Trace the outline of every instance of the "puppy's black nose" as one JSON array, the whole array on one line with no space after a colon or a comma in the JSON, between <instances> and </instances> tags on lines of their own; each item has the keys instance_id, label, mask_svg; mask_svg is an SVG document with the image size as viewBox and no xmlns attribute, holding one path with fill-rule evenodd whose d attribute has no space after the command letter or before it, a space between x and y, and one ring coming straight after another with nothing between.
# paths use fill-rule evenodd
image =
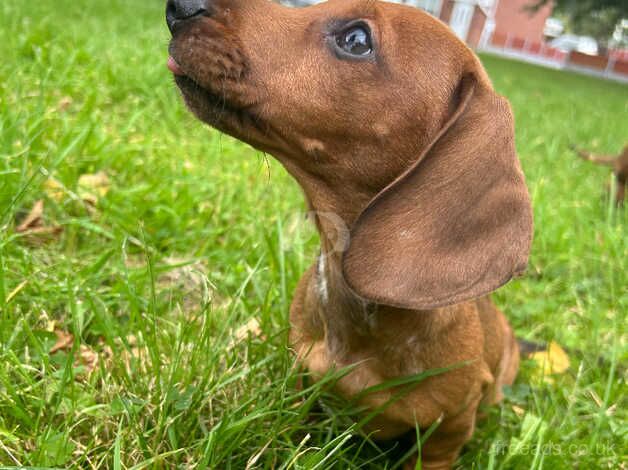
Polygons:
<instances>
[{"instance_id":1,"label":"puppy's black nose","mask_svg":"<svg viewBox=\"0 0 628 470\"><path fill-rule=\"evenodd\" d=\"M208 14L208 6L209 0L168 0L166 10L166 19L168 27L172 33L176 24L196 16Z\"/></svg>"}]
</instances>

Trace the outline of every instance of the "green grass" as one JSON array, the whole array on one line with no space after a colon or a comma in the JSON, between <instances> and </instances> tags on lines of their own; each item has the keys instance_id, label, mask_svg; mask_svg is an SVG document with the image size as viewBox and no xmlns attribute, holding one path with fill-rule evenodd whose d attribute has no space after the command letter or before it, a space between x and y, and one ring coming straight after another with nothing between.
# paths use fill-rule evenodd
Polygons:
<instances>
[{"instance_id":1,"label":"green grass","mask_svg":"<svg viewBox=\"0 0 628 470\"><path fill-rule=\"evenodd\" d=\"M287 339L289 301L299 276L313 260L318 240L299 220L305 208L298 187L272 159L201 125L184 109L165 66L167 40L162 1L117 0L1 2L0 83L0 466L39 466L69 468L248 468L394 468L400 450L364 440L351 425L351 410L326 393L328 382L298 391ZM512 101L517 120L517 143L535 205L536 233L529 274L494 295L521 337L538 341L554 340L572 351L570 371L547 384L537 378L527 363L503 405L491 409L459 461L461 468L619 468L626 463L626 314L628 307L626 212L614 210L603 190L609 171L575 159L568 149L570 142L602 152L617 153L628 138L628 87L483 56L497 89ZM45 199L45 224L62 226L62 235L39 245L16 228L38 199ZM78 177L100 171L109 174L111 189L93 208L80 197ZM72 349L50 355L55 329L74 333ZM262 331L233 344L236 330L255 317ZM82 349L99 355L98 367L89 375L79 360ZM50 176L63 186L60 198L45 188Z\"/></svg>"}]
</instances>

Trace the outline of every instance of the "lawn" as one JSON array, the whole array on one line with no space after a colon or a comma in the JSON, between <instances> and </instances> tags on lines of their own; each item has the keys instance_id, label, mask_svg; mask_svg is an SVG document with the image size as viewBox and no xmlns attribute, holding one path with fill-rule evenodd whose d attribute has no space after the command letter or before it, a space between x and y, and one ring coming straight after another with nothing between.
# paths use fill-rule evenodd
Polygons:
<instances>
[{"instance_id":1,"label":"lawn","mask_svg":"<svg viewBox=\"0 0 628 470\"><path fill-rule=\"evenodd\" d=\"M287 340L289 302L298 278L316 256L317 236L302 220L305 209L300 190L273 159L201 125L185 111L165 66L168 36L163 17L163 0L42 0L38 2L10 1L1 2L0 83L0 465L69 468L200 468L223 469L395 468L400 449L364 440L351 424L351 407L330 397L325 383L299 391ZM543 379L528 360L502 406L491 409L459 461L460 468L528 469L619 468L626 464L626 313L628 309L627 210L614 210L603 187L611 180L608 170L576 159L567 147L572 142L599 152L618 153L628 138L628 86L488 57L482 57L497 89L511 100L517 119L517 144L535 206L536 230L529 272L494 295L521 337L539 342L555 341L569 352L571 364L567 373Z\"/></svg>"}]
</instances>

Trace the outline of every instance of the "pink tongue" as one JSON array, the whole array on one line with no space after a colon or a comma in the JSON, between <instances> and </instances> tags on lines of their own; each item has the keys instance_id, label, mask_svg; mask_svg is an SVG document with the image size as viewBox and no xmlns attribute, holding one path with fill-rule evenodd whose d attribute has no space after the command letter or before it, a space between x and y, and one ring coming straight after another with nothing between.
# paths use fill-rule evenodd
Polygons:
<instances>
[{"instance_id":1,"label":"pink tongue","mask_svg":"<svg viewBox=\"0 0 628 470\"><path fill-rule=\"evenodd\" d=\"M168 59L167 66L170 71L175 75L184 75L184 74L175 60L170 56Z\"/></svg>"}]
</instances>

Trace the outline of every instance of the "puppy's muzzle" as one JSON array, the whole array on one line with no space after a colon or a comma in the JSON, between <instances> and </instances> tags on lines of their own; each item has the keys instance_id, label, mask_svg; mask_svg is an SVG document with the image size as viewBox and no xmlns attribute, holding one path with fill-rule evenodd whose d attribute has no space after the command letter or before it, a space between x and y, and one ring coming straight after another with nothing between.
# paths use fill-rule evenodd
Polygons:
<instances>
[{"instance_id":1,"label":"puppy's muzzle","mask_svg":"<svg viewBox=\"0 0 628 470\"><path fill-rule=\"evenodd\" d=\"M211 16L212 9L212 0L168 0L166 8L166 20L169 30L173 33L178 26L186 21L199 16Z\"/></svg>"}]
</instances>

